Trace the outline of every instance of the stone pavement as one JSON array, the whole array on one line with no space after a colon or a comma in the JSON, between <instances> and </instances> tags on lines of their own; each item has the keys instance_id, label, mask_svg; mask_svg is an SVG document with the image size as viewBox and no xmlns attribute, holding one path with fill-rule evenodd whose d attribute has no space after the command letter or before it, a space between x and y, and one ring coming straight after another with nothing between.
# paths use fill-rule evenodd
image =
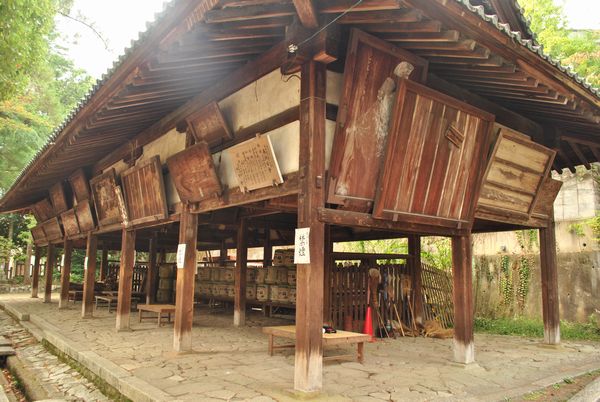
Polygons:
<instances>
[{"instance_id":1,"label":"stone pavement","mask_svg":"<svg viewBox=\"0 0 600 402\"><path fill-rule=\"evenodd\" d=\"M230 313L211 314L203 308L196 312L193 331L194 353L178 355L172 352L173 326L157 327L154 321L137 322L137 314L131 314L131 332L115 332L115 314L101 308L92 319L80 319L80 303L67 310L58 311L56 302L49 305L22 295L0 295L0 303L30 317L31 323L38 327L48 341L64 349L92 371L100 374L125 395L134 400L208 401L237 400L267 401L295 399L290 390L293 386L294 356L290 349L271 357L267 356L267 339L260 331L260 326L286 324L290 322L253 313L247 319L248 327L234 328ZM478 334L475 338L477 364L466 367L452 363L452 340L409 338L381 341L366 345L364 365L353 362L328 362L324 364L324 387L321 400L395 401L476 400L493 401L521 395L600 367L600 345L586 342L565 342L559 347L544 346L536 339ZM325 354L341 354L349 351L327 350Z\"/></svg>"}]
</instances>

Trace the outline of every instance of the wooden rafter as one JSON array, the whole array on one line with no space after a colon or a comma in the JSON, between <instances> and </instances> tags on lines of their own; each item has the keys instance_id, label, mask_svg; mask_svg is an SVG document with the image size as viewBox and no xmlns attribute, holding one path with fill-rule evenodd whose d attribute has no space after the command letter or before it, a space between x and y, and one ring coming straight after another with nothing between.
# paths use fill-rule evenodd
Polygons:
<instances>
[{"instance_id":1,"label":"wooden rafter","mask_svg":"<svg viewBox=\"0 0 600 402\"><path fill-rule=\"evenodd\" d=\"M293 3L299 18L301 22L304 27L314 29L318 27L319 25L317 12L316 11L312 0L293 0Z\"/></svg>"}]
</instances>

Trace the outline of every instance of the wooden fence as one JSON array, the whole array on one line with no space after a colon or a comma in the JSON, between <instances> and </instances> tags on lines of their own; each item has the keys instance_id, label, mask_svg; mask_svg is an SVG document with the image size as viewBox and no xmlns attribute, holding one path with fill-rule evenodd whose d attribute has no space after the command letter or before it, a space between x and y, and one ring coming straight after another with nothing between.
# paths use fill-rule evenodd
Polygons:
<instances>
[{"instance_id":1,"label":"wooden fence","mask_svg":"<svg viewBox=\"0 0 600 402\"><path fill-rule=\"evenodd\" d=\"M445 328L453 327L453 292L452 277L450 273L438 269L422 263L422 284L424 300L424 315L426 320L437 320Z\"/></svg>"}]
</instances>

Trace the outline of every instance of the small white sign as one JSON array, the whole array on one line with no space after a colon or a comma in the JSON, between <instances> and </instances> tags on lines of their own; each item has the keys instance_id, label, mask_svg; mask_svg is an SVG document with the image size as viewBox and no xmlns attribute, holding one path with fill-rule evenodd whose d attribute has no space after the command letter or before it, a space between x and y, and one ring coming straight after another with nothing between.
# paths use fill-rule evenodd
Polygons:
<instances>
[{"instance_id":1,"label":"small white sign","mask_svg":"<svg viewBox=\"0 0 600 402\"><path fill-rule=\"evenodd\" d=\"M186 244L178 244L177 252L176 263L178 269L183 269L184 267L185 256L186 250Z\"/></svg>"},{"instance_id":2,"label":"small white sign","mask_svg":"<svg viewBox=\"0 0 600 402\"><path fill-rule=\"evenodd\" d=\"M87 270L88 266L88 259L87 255L84 259L84 269Z\"/></svg>"},{"instance_id":3,"label":"small white sign","mask_svg":"<svg viewBox=\"0 0 600 402\"><path fill-rule=\"evenodd\" d=\"M63 253L61 259L61 264L59 265L64 266L65 262L65 256Z\"/></svg>"},{"instance_id":4,"label":"small white sign","mask_svg":"<svg viewBox=\"0 0 600 402\"><path fill-rule=\"evenodd\" d=\"M310 228L308 227L306 228L297 228L295 231L295 238L294 261L295 264L310 264Z\"/></svg>"}]
</instances>

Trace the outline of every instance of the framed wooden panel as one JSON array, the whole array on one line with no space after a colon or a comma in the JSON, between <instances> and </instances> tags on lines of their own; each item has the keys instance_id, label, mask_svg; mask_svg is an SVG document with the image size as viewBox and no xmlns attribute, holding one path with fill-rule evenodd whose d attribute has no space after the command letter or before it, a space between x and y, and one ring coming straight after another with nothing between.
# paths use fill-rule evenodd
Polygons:
<instances>
[{"instance_id":1,"label":"framed wooden panel","mask_svg":"<svg viewBox=\"0 0 600 402\"><path fill-rule=\"evenodd\" d=\"M171 177L182 202L196 202L201 201L207 198L220 196L222 192L221 184L217 175L211 154L207 142L200 142L170 157L167 161L167 163Z\"/></svg>"},{"instance_id":2,"label":"framed wooden panel","mask_svg":"<svg viewBox=\"0 0 600 402\"><path fill-rule=\"evenodd\" d=\"M79 202L90 199L90 190L87 178L83 169L77 169L68 179L70 184L74 195L77 202Z\"/></svg>"},{"instance_id":3,"label":"framed wooden panel","mask_svg":"<svg viewBox=\"0 0 600 402\"><path fill-rule=\"evenodd\" d=\"M503 222L508 215L514 220L528 221L531 216L545 178L548 177L555 155L554 151L532 141L525 135L503 127L500 130L485 173L482 189L477 204L477 214L485 214L486 219Z\"/></svg>"},{"instance_id":4,"label":"framed wooden panel","mask_svg":"<svg viewBox=\"0 0 600 402\"><path fill-rule=\"evenodd\" d=\"M125 204L127 205L129 224L134 225L150 221L163 219L168 216L168 210L161 166L159 156L155 156L129 169L122 173L121 178L123 187Z\"/></svg>"},{"instance_id":5,"label":"framed wooden panel","mask_svg":"<svg viewBox=\"0 0 600 402\"><path fill-rule=\"evenodd\" d=\"M533 209L532 215L544 218L550 218L553 214L553 204L564 182L558 180L554 180L549 175L544 181L540 190Z\"/></svg>"},{"instance_id":6,"label":"framed wooden panel","mask_svg":"<svg viewBox=\"0 0 600 402\"><path fill-rule=\"evenodd\" d=\"M46 237L45 233L43 229L43 224L41 223L31 229L31 233L34 241L34 244L38 244L45 243L46 241Z\"/></svg>"},{"instance_id":7,"label":"framed wooden panel","mask_svg":"<svg viewBox=\"0 0 600 402\"><path fill-rule=\"evenodd\" d=\"M90 185L99 226L106 226L114 224L127 222L127 211L123 200L123 196L121 190L116 181L115 169L111 169L95 177L90 180Z\"/></svg>"},{"instance_id":8,"label":"framed wooden panel","mask_svg":"<svg viewBox=\"0 0 600 402\"><path fill-rule=\"evenodd\" d=\"M212 102L202 108L187 119L190 129L196 140L200 142L204 141L210 146L218 145L233 138L232 133L216 102Z\"/></svg>"},{"instance_id":9,"label":"framed wooden panel","mask_svg":"<svg viewBox=\"0 0 600 402\"><path fill-rule=\"evenodd\" d=\"M80 234L80 230L74 208L67 211L61 214L61 220L64 230L66 237L72 237Z\"/></svg>"},{"instance_id":10,"label":"framed wooden panel","mask_svg":"<svg viewBox=\"0 0 600 402\"><path fill-rule=\"evenodd\" d=\"M278 185L283 183L283 178L274 151L269 135L257 135L256 137L234 146L226 150L231 158L234 172L238 180L240 189L243 193L262 188Z\"/></svg>"},{"instance_id":11,"label":"framed wooden panel","mask_svg":"<svg viewBox=\"0 0 600 402\"><path fill-rule=\"evenodd\" d=\"M77 217L78 222L81 233L86 233L94 230L96 226L92 210L91 203L89 200L85 200L78 203L74 208L75 213Z\"/></svg>"},{"instance_id":12,"label":"framed wooden panel","mask_svg":"<svg viewBox=\"0 0 600 402\"><path fill-rule=\"evenodd\" d=\"M50 188L49 193L51 202L56 216L68 210L68 205L64 187L63 182L58 182Z\"/></svg>"},{"instance_id":13,"label":"framed wooden panel","mask_svg":"<svg viewBox=\"0 0 600 402\"><path fill-rule=\"evenodd\" d=\"M45 198L38 202L32 206L31 210L37 222L40 223L44 222L54 216L55 216L54 209L52 205L49 200L50 199Z\"/></svg>"},{"instance_id":14,"label":"framed wooden panel","mask_svg":"<svg viewBox=\"0 0 600 402\"><path fill-rule=\"evenodd\" d=\"M369 212L375 197L375 189L388 130L388 121L391 107L394 97L394 70L400 62L409 62L414 68L409 78L423 83L426 78L428 65L426 60L361 31L354 29L351 33L345 65L343 90L341 96L331 157L328 194L328 203L343 204L346 209Z\"/></svg>"},{"instance_id":15,"label":"framed wooden panel","mask_svg":"<svg viewBox=\"0 0 600 402\"><path fill-rule=\"evenodd\" d=\"M50 242L53 241L60 240L63 238L63 234L62 229L58 220L58 218L54 217L43 223L43 229L46 236L46 240Z\"/></svg>"},{"instance_id":16,"label":"framed wooden panel","mask_svg":"<svg viewBox=\"0 0 600 402\"><path fill-rule=\"evenodd\" d=\"M394 106L383 166L377 188L377 194L373 214L375 218L394 220L460 229L471 226L486 159L494 116L453 98L412 81L401 79L399 83L398 95Z\"/></svg>"}]
</instances>

